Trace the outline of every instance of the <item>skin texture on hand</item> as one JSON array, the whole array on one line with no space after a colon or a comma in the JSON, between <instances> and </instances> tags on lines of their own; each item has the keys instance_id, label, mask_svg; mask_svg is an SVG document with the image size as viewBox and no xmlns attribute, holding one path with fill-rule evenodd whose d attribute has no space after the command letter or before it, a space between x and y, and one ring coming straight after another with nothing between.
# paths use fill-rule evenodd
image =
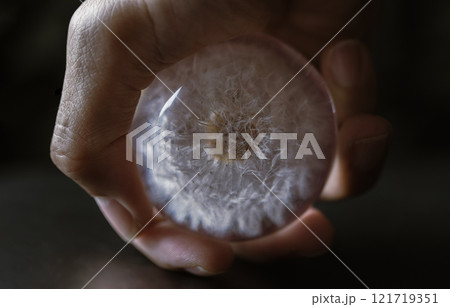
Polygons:
<instances>
[{"instance_id":1,"label":"skin texture on hand","mask_svg":"<svg viewBox=\"0 0 450 307\"><path fill-rule=\"evenodd\" d=\"M366 3L358 0L338 1L246 1L228 0L212 1L190 0L110 0L104 1L88 0L76 11L69 26L66 73L61 101L51 145L51 157L57 167L94 197L106 218L123 239L129 239L156 213L147 199L136 166L125 159L125 136L129 131L141 90L152 82L156 73L207 45L227 40L240 35L256 32L266 32L289 44L310 58ZM359 39L363 39L367 28L362 22L369 23L375 9L371 4L365 13L370 17L361 16L335 41L326 48L317 59L317 64L332 94L336 108L339 130L337 156L321 197L325 200L336 200L363 192L375 182L386 155L391 128L387 120L371 114L376 106L375 74L369 51ZM327 250L298 220L280 231L262 238L238 243L224 242L181 229L158 214L133 242L134 246L159 266L170 269L184 269L197 275L210 275L225 271L231 265L235 255L257 261L266 261L282 257L314 256ZM328 245L332 240L333 230L331 224L321 212L311 208L300 219Z\"/></svg>"}]
</instances>

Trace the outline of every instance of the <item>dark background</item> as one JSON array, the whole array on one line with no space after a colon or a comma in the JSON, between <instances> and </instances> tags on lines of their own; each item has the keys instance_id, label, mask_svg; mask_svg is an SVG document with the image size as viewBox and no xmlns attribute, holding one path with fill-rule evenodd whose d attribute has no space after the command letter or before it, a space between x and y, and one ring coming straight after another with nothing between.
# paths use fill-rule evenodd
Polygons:
<instances>
[{"instance_id":1,"label":"dark background","mask_svg":"<svg viewBox=\"0 0 450 307\"><path fill-rule=\"evenodd\" d=\"M376 187L363 196L336 203L318 204L336 226L336 240L332 249L371 288L449 288L450 258L450 172L448 125L450 120L450 2L446 0L422 1L398 1L385 1L382 17L377 27L374 48L380 87L380 113L388 118L394 125L392 149L385 169ZM78 1L47 0L43 1L2 1L0 5L0 70L1 74L0 151L0 288L81 287L123 244L104 220L93 201L77 186L58 172L50 163L48 149L64 74L66 33L70 17L79 5ZM128 247L98 277L90 286L97 287L209 288L214 287L255 288L358 288L362 285L330 254L316 258L261 265L238 261L230 272L214 278L200 278L181 273L165 271L155 267L132 247Z\"/></svg>"}]
</instances>

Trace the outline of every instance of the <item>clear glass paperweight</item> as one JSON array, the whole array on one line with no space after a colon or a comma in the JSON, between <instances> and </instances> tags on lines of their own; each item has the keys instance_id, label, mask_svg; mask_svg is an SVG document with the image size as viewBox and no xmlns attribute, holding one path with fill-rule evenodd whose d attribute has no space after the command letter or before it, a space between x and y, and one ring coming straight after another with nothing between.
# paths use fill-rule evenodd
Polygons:
<instances>
[{"instance_id":1,"label":"clear glass paperweight","mask_svg":"<svg viewBox=\"0 0 450 307\"><path fill-rule=\"evenodd\" d=\"M188 229L226 240L245 240L265 235L287 225L303 213L317 198L327 177L334 155L336 140L336 128L333 103L324 81L311 64L304 67L307 62L297 51L268 36L254 35L239 38L206 48L160 72L150 86L142 92L133 124L135 130L136 158L149 199L167 218Z\"/></svg>"}]
</instances>

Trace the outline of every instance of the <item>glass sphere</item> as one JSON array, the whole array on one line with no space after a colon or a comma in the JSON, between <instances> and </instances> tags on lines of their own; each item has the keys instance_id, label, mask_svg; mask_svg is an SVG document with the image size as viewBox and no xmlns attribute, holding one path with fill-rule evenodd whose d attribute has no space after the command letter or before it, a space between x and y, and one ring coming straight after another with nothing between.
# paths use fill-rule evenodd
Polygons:
<instances>
[{"instance_id":1,"label":"glass sphere","mask_svg":"<svg viewBox=\"0 0 450 307\"><path fill-rule=\"evenodd\" d=\"M194 231L226 240L244 240L266 235L289 224L313 204L322 189L332 163L336 142L336 127L333 103L324 81L312 65L307 65L294 79L293 76L308 62L298 52L275 39L264 35L252 35L238 38L227 42L208 47L158 73L157 78L142 93L133 123L133 129L149 122L149 127L138 136L144 135L145 145L135 151L142 157L139 169L148 196L153 205L175 223Z\"/></svg>"}]
</instances>

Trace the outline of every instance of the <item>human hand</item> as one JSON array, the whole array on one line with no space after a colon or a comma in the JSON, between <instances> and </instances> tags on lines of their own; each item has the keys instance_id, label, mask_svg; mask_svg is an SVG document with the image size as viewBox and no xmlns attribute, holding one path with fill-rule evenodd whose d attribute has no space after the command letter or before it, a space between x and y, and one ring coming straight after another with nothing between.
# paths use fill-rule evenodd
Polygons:
<instances>
[{"instance_id":1,"label":"human hand","mask_svg":"<svg viewBox=\"0 0 450 307\"><path fill-rule=\"evenodd\" d=\"M141 90L147 87L155 77L143 64L156 73L202 47L248 33L265 31L284 41L310 57L328 41L364 3L356 0L340 1L339 5L332 1L292 1L289 8L284 1L206 1L144 0L140 1L112 0L105 1L89 0L74 13L69 29L66 75L51 147L51 158L57 166L95 198L100 208L114 229L125 239L131 238L155 213L147 198L135 165L125 160L125 136L129 131ZM337 157L321 196L325 200L341 199L362 192L373 184L381 168L391 129L386 120L370 114L374 109L376 101L375 77L369 53L360 41L349 40L330 45L320 56L320 70L334 98L339 128ZM235 255L254 260L261 261L286 256L309 256L324 252L324 246L298 221L266 237L239 243L221 241L185 230L158 215L133 241L133 245L160 267L172 269L184 269L197 275L210 275L225 271L231 264ZM312 208L301 216L302 221L327 244L332 240L332 225L321 212ZM365 28L360 26L346 33L346 37L361 38L365 33L356 31ZM128 45L129 51L119 40Z\"/></svg>"}]
</instances>

